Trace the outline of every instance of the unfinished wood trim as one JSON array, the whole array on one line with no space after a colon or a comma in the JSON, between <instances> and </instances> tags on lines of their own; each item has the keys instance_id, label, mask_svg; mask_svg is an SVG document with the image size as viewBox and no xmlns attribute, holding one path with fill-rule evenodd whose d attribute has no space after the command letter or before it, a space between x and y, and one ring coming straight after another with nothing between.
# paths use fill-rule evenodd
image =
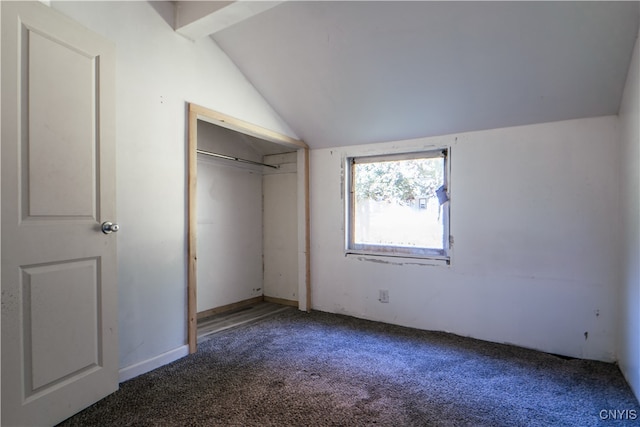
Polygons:
<instances>
[{"instance_id":1,"label":"unfinished wood trim","mask_svg":"<svg viewBox=\"0 0 640 427\"><path fill-rule=\"evenodd\" d=\"M197 313L197 319L199 320L211 316L218 314L227 312L253 305L258 304L266 299L262 296L256 297L225 305L210 309Z\"/></svg>"},{"instance_id":2,"label":"unfinished wood trim","mask_svg":"<svg viewBox=\"0 0 640 427\"><path fill-rule=\"evenodd\" d=\"M307 311L310 311L310 272L309 268L310 250L309 238L310 234L309 217L309 156L308 147L304 142L279 133L189 102L188 107L188 222L187 230L188 236L188 270L187 285L188 307L188 344L190 353L195 353L197 349L197 228L197 209L196 205L197 197L197 122L200 120L264 140L291 147L297 150L304 150L305 160L304 185L305 191L305 243L306 269Z\"/></svg>"},{"instance_id":3,"label":"unfinished wood trim","mask_svg":"<svg viewBox=\"0 0 640 427\"><path fill-rule=\"evenodd\" d=\"M291 300L279 298L274 297L264 296L264 301L266 302L295 307L297 308L299 306L299 302L296 300Z\"/></svg>"},{"instance_id":4,"label":"unfinished wood trim","mask_svg":"<svg viewBox=\"0 0 640 427\"><path fill-rule=\"evenodd\" d=\"M304 199L305 219L304 217L305 225L305 275L306 297L306 311L311 313L311 301L310 256L310 200L309 196L310 190L310 160L309 149L305 147L304 152L304 193L305 201Z\"/></svg>"},{"instance_id":5,"label":"unfinished wood trim","mask_svg":"<svg viewBox=\"0 0 640 427\"><path fill-rule=\"evenodd\" d=\"M188 345L190 354L195 353L197 349L197 298L196 294L197 288L197 206L196 208L197 197L197 114L190 110L188 114L188 287Z\"/></svg>"},{"instance_id":6,"label":"unfinished wood trim","mask_svg":"<svg viewBox=\"0 0 640 427\"><path fill-rule=\"evenodd\" d=\"M227 115L195 104L189 104L190 112L196 113L198 119L239 132L262 139L298 149L309 147L302 141L257 125Z\"/></svg>"}]
</instances>

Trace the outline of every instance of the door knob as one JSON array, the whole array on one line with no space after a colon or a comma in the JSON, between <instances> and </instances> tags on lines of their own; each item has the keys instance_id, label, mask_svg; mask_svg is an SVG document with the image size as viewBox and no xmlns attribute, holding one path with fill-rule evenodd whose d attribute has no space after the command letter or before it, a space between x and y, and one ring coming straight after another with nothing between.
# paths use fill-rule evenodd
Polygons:
<instances>
[{"instance_id":1,"label":"door knob","mask_svg":"<svg viewBox=\"0 0 640 427\"><path fill-rule=\"evenodd\" d=\"M101 228L103 233L108 234L112 233L113 232L117 232L119 229L119 225L108 221L103 223L102 224Z\"/></svg>"}]
</instances>

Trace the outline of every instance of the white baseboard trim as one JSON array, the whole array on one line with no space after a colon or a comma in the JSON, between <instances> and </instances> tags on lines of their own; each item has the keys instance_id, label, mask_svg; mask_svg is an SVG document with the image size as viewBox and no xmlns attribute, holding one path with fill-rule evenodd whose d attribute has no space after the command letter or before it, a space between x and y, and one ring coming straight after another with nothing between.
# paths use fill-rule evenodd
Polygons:
<instances>
[{"instance_id":1,"label":"white baseboard trim","mask_svg":"<svg viewBox=\"0 0 640 427\"><path fill-rule=\"evenodd\" d=\"M149 359L119 370L119 382L121 383L158 368L188 355L189 353L189 347L187 344Z\"/></svg>"}]
</instances>

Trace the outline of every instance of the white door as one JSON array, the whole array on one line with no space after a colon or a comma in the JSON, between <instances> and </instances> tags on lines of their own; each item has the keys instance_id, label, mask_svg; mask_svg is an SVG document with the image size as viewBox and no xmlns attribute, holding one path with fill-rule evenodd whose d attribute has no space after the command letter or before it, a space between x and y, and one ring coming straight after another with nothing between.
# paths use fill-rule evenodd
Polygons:
<instances>
[{"instance_id":1,"label":"white door","mask_svg":"<svg viewBox=\"0 0 640 427\"><path fill-rule=\"evenodd\" d=\"M114 221L115 209L115 48L111 43L40 3L2 1L1 138L1 257L2 317L1 321L2 425L54 425L118 389L116 235L101 232L101 222Z\"/></svg>"}]
</instances>

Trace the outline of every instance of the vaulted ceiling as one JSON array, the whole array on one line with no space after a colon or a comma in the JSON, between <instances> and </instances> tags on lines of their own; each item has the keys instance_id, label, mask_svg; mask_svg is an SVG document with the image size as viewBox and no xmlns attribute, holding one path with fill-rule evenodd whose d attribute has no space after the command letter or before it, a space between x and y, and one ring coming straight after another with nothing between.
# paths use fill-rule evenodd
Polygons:
<instances>
[{"instance_id":1,"label":"vaulted ceiling","mask_svg":"<svg viewBox=\"0 0 640 427\"><path fill-rule=\"evenodd\" d=\"M634 43L637 36L640 11L640 2L551 2L309 1L286 1L282 2L218 2L218 11L207 14L209 21L198 20L199 31L212 37L295 132L313 148L319 148L404 139L578 118L617 114Z\"/></svg>"}]
</instances>

